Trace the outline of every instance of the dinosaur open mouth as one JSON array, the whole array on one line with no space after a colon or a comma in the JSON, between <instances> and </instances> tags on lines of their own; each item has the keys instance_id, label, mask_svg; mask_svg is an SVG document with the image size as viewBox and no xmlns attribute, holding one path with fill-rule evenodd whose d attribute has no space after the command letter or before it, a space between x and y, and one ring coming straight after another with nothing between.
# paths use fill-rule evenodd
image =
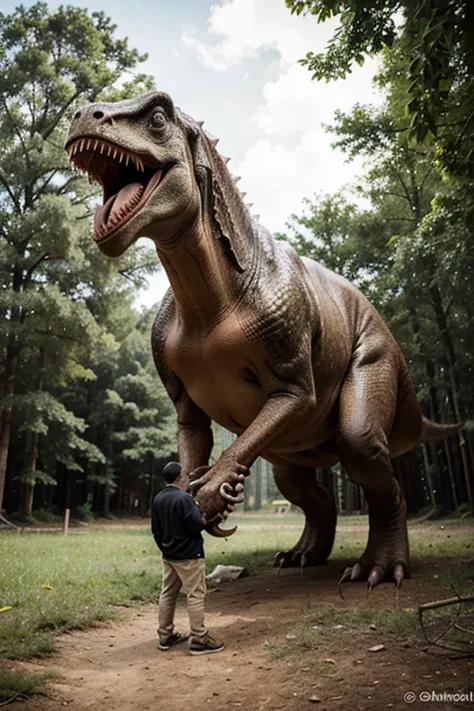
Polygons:
<instances>
[{"instance_id":1,"label":"dinosaur open mouth","mask_svg":"<svg viewBox=\"0 0 474 711\"><path fill-rule=\"evenodd\" d=\"M138 155L126 150L115 144L96 138L83 137L75 140L65 147L71 162L80 169L88 173L90 182L95 181L103 187L103 204L96 209L92 232L95 241L102 241L122 226L141 209L151 193L163 179L172 166L162 164L148 156Z\"/></svg>"}]
</instances>

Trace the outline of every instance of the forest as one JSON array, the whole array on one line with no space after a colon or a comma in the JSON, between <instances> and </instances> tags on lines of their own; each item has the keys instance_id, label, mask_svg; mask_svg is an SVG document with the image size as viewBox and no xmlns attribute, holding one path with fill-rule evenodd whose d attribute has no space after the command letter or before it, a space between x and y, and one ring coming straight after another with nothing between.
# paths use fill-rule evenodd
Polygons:
<instances>
[{"instance_id":1,"label":"forest","mask_svg":"<svg viewBox=\"0 0 474 711\"><path fill-rule=\"evenodd\" d=\"M89 223L99 191L70 166L63 148L70 118L79 105L94 100L128 98L154 87L154 78L139 71L145 57L118 36L110 17L71 6L51 10L43 1L0 18L0 509L9 520L53 517L68 507L85 519L93 513L146 515L152 498L162 485L160 473L164 463L176 455L175 414L153 366L149 335L156 308L137 307L137 296L145 281L160 268L153 250L140 243L116 262L102 257L89 236ZM289 216L286 230L277 236L356 284L379 310L402 347L425 415L440 422L468 421L474 406L474 337L472 333L474 302L474 5L461 0L384 1L285 0L290 13L315 15L321 23L336 16L340 26L323 54L308 53L301 61L315 82L343 77L368 56L379 56L379 71L374 80L385 98L379 106L356 105L349 114L337 113L327 129L333 142L350 159L364 158L364 175L350 193L308 195L299 215ZM393 462L411 513L474 512L474 438L468 426L457 437L423 446ZM365 508L359 494L338 469L334 480L341 510L348 512ZM253 490L253 500L261 504L260 477ZM216 430L216 448L226 437ZM266 494L279 495L266 483Z\"/></svg>"}]
</instances>

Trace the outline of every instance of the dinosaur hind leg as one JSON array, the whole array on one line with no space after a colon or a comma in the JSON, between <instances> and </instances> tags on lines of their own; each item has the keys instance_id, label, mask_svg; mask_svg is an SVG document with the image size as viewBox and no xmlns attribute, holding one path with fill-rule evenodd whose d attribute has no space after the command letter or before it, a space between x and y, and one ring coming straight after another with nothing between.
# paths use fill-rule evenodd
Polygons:
<instances>
[{"instance_id":1,"label":"dinosaur hind leg","mask_svg":"<svg viewBox=\"0 0 474 711\"><path fill-rule=\"evenodd\" d=\"M326 488L317 482L315 469L285 462L274 467L275 481L281 493L287 500L301 508L305 515L305 524L301 537L293 548L276 554L274 565L280 567L294 567L313 566L325 563L331 552L333 546L336 528L337 514L335 503L332 495Z\"/></svg>"},{"instance_id":2,"label":"dinosaur hind leg","mask_svg":"<svg viewBox=\"0 0 474 711\"><path fill-rule=\"evenodd\" d=\"M366 548L357 562L345 571L342 580L367 580L369 589L385 580L394 580L398 587L408 572L409 559L405 500L393 475L390 457L389 438L400 407L400 397L397 386L400 364L395 353L385 352L379 355L361 349L353 363L341 390L340 401L340 417L337 449L341 462L351 481L362 487L369 507L369 534ZM407 426L416 429L419 413L417 409L403 408Z\"/></svg>"}]
</instances>

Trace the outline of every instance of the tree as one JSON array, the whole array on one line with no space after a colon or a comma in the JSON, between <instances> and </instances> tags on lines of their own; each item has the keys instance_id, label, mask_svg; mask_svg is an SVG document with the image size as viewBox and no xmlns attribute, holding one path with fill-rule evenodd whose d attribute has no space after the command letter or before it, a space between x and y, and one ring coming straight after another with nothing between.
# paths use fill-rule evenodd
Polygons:
<instances>
[{"instance_id":1,"label":"tree","mask_svg":"<svg viewBox=\"0 0 474 711\"><path fill-rule=\"evenodd\" d=\"M61 379L89 376L81 365L79 352L98 344L100 328L87 306L87 298L110 267L98 267L87 234L87 220L95 195L84 179L69 168L63 148L69 120L77 102L96 100L110 91L115 98L151 87L151 80L142 74L127 83L126 77L145 57L128 48L127 40L114 38L115 27L103 13L91 13L68 5L50 13L46 3L39 2L29 8L19 7L10 15L0 14L0 309L1 322L0 373L2 387L0 405L0 509L3 498L13 415L19 375L27 361L30 367L30 380L24 377L22 385L29 394L44 391L44 369L54 370ZM41 427L36 423L26 427L30 460L25 470L27 479L35 469L32 463ZM40 409L42 394L38 401L37 415Z\"/></svg>"},{"instance_id":2,"label":"tree","mask_svg":"<svg viewBox=\"0 0 474 711\"><path fill-rule=\"evenodd\" d=\"M458 102L460 93L468 100L468 105L457 104L460 134L471 130L474 117L472 111L472 93L474 70L474 4L468 0L370 0L362 2L356 0L286 0L287 7L297 15L312 14L320 23L335 17L340 23L324 52L316 54L310 51L301 61L313 74L313 78L327 80L344 77L349 73L354 63L363 64L366 55L375 55L386 50L401 51L406 58L403 71L406 82L406 106L411 119L411 129L418 140L437 135L441 126L445 123L445 116Z\"/></svg>"}]
</instances>

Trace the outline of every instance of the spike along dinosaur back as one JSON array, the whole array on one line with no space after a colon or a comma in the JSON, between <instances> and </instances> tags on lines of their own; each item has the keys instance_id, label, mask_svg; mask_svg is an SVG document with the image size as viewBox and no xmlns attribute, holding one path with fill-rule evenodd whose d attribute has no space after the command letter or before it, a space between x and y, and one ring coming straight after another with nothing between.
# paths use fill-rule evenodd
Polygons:
<instances>
[{"instance_id":1,"label":"spike along dinosaur back","mask_svg":"<svg viewBox=\"0 0 474 711\"><path fill-rule=\"evenodd\" d=\"M390 458L430 439L443 438L457 431L461 425L437 425L422 417L401 351L380 315L354 286L314 261L299 257L288 244L274 239L250 214L214 140L204 132L202 125L181 112L166 93L151 92L138 99L88 105L75 114L65 148L72 162L103 187L103 203L95 212L92 234L101 252L117 258L141 236L152 238L171 285L161 304L152 330L152 347L157 369L177 412L179 457L185 471L191 474L190 487L207 522L207 530L214 535L231 535L219 527L229 510L243 499L243 480L258 455L272 463L277 484L283 496L303 510L306 522L300 539L291 550L276 553L275 564L282 567L325 563L333 547L337 509L330 493L316 481L315 469L341 462L351 481L363 488L368 503L370 528L367 545L359 560L344 572L343 579L365 579L371 587L386 579L400 585L409 568L405 501L393 476ZM212 419L238 436L213 466L208 466L212 445Z\"/></svg>"}]
</instances>

